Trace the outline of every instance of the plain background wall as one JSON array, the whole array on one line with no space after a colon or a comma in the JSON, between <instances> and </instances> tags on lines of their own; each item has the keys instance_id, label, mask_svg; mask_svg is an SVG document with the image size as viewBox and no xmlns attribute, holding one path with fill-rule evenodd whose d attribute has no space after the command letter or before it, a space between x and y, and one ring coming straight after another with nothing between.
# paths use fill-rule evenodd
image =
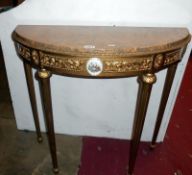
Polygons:
<instances>
[{"instance_id":1,"label":"plain background wall","mask_svg":"<svg viewBox=\"0 0 192 175\"><path fill-rule=\"evenodd\" d=\"M159 1L155 0L99 0L95 1L89 0L68 0L26 0L22 5L10 11L0 15L0 38L3 50L8 77L12 100L18 129L23 129L34 130L34 124L29 101L22 62L16 54L13 42L10 35L18 24L62 25L105 25L110 26L114 25L121 26L143 26L166 27L188 27L191 31L192 27L192 0L163 0ZM131 78L107 80L92 80L63 77L54 75L51 79L54 119L56 132L75 135L85 135L130 139L138 86L136 78ZM163 71L157 74L158 81L153 88L146 120L142 137L142 140L150 141L156 117L166 71ZM165 134L180 84L191 49L191 44L190 44L184 57L178 68L173 86L166 110L160 133L158 140L162 141ZM45 130L44 125L38 86L37 82L35 82L40 119L42 130Z\"/></svg>"}]
</instances>

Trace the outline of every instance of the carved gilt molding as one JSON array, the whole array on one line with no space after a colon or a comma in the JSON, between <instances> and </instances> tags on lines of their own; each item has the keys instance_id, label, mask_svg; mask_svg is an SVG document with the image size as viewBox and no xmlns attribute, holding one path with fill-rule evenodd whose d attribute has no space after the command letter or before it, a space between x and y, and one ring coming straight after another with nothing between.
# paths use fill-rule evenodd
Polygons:
<instances>
[{"instance_id":1,"label":"carved gilt molding","mask_svg":"<svg viewBox=\"0 0 192 175\"><path fill-rule=\"evenodd\" d=\"M147 57L145 58L139 58L127 59L125 58L121 60L122 59L115 59L104 61L104 68L105 66L104 72L120 72L137 71L141 71L150 70L152 67L152 57Z\"/></svg>"},{"instance_id":2,"label":"carved gilt molding","mask_svg":"<svg viewBox=\"0 0 192 175\"><path fill-rule=\"evenodd\" d=\"M174 63L180 60L181 58L181 50L175 50L177 51L170 52L165 54L165 58L164 65L169 65Z\"/></svg>"},{"instance_id":3,"label":"carved gilt molding","mask_svg":"<svg viewBox=\"0 0 192 175\"><path fill-rule=\"evenodd\" d=\"M22 45L17 43L16 47L17 45L17 51L19 55L29 61L31 60L31 54L30 49Z\"/></svg>"},{"instance_id":4,"label":"carved gilt molding","mask_svg":"<svg viewBox=\"0 0 192 175\"><path fill-rule=\"evenodd\" d=\"M152 70L153 68L157 70L161 69L165 66L172 64L180 60L181 58L181 50L183 49L178 49L178 50L160 54L155 55L157 56L152 55L136 57L116 57L114 56L110 58L109 56L104 56L100 58L102 62L103 66L103 73L108 73L112 72L121 73L131 72L148 71ZM63 55L59 55L36 50L37 49L32 49L17 43L17 51L20 56L29 61L30 61L36 65L43 68L44 67L56 69L60 69L64 71L77 72L86 72L86 64L90 57L76 57Z\"/></svg>"},{"instance_id":5,"label":"carved gilt molding","mask_svg":"<svg viewBox=\"0 0 192 175\"><path fill-rule=\"evenodd\" d=\"M78 58L73 57L69 58L65 57L61 57L54 55L49 54L41 52L40 53L40 64L43 68L43 66L55 68L59 68L67 71L84 71L85 68L84 67L83 61Z\"/></svg>"}]
</instances>

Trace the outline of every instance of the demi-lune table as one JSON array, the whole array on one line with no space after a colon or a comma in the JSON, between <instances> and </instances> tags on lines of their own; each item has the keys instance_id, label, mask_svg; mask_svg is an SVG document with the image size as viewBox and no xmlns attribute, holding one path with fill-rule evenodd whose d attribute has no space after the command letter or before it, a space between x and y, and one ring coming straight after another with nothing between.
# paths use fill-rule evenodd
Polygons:
<instances>
[{"instance_id":1,"label":"demi-lune table","mask_svg":"<svg viewBox=\"0 0 192 175\"><path fill-rule=\"evenodd\" d=\"M12 37L13 37L18 55L22 58L24 65L25 72L29 93L37 134L38 141L41 142L42 140L38 116L32 72L32 67L37 68L37 74L40 84L46 124L54 172L59 173L56 151L56 147L53 118L50 84L50 80L51 74L57 74L65 76L69 76L83 78L103 78L103 82L107 78L120 78L134 76L138 76L139 88L133 129L132 134L129 165L128 172L129 175L133 174L137 154L140 140L150 97L152 86L156 81L156 77L155 73L164 69L168 69L166 77L153 136L151 144L151 148L155 147L157 137L172 84L177 66L183 55L191 37L187 29L183 28L150 28L142 27L88 26L55 26L21 25L16 27Z\"/></svg>"}]
</instances>

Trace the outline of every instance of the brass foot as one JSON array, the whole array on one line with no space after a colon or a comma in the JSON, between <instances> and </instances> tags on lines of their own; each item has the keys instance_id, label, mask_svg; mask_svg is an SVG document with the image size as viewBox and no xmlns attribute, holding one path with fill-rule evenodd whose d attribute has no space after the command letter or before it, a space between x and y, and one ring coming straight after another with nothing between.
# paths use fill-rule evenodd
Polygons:
<instances>
[{"instance_id":1,"label":"brass foot","mask_svg":"<svg viewBox=\"0 0 192 175\"><path fill-rule=\"evenodd\" d=\"M155 144L151 144L150 147L151 150L155 149L156 145Z\"/></svg>"},{"instance_id":2,"label":"brass foot","mask_svg":"<svg viewBox=\"0 0 192 175\"><path fill-rule=\"evenodd\" d=\"M57 174L59 173L59 169L58 168L54 168L53 171L56 175Z\"/></svg>"},{"instance_id":3,"label":"brass foot","mask_svg":"<svg viewBox=\"0 0 192 175\"><path fill-rule=\"evenodd\" d=\"M42 137L38 137L37 139L38 143L42 143L43 139Z\"/></svg>"}]
</instances>

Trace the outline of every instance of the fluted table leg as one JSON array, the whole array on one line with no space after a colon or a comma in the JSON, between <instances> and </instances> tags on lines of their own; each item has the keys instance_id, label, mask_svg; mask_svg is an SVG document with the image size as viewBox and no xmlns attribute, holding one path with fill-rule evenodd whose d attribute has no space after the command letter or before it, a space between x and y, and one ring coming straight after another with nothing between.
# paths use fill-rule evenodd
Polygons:
<instances>
[{"instance_id":1,"label":"fluted table leg","mask_svg":"<svg viewBox=\"0 0 192 175\"><path fill-rule=\"evenodd\" d=\"M168 68L165 82L163 92L161 99L161 100L158 113L156 122L153 135L152 140L150 147L152 149L154 149L156 145L156 142L159 131L163 117L167 103L168 99L170 93L174 78L177 67L177 64L175 64L173 65Z\"/></svg>"},{"instance_id":2,"label":"fluted table leg","mask_svg":"<svg viewBox=\"0 0 192 175\"><path fill-rule=\"evenodd\" d=\"M52 107L51 94L50 83L50 79L51 75L50 72L49 72L44 69L42 69L38 71L38 76L40 81L40 85L42 97L42 102L44 109L45 119L47 128L48 138L50 149L53 166L53 169L54 173L58 173L59 172L58 167L57 157L56 152L56 145L54 128L53 117Z\"/></svg>"},{"instance_id":3,"label":"fluted table leg","mask_svg":"<svg viewBox=\"0 0 192 175\"><path fill-rule=\"evenodd\" d=\"M134 122L133 133L131 142L130 153L129 167L128 172L129 175L132 175L134 169L136 158L139 146L141 135L143 128L144 123L148 105L152 87L152 84L155 83L156 79L156 76L153 74L149 74L149 73L144 75L139 79L141 84L140 85L138 96L136 111L135 121Z\"/></svg>"},{"instance_id":4,"label":"fluted table leg","mask_svg":"<svg viewBox=\"0 0 192 175\"><path fill-rule=\"evenodd\" d=\"M25 76L26 76L27 85L30 99L32 110L33 115L34 119L35 126L37 135L37 139L39 143L42 142L42 137L40 129L39 119L38 114L36 101L35 92L33 78L32 73L32 69L30 64L24 61L23 63L24 63Z\"/></svg>"}]
</instances>

